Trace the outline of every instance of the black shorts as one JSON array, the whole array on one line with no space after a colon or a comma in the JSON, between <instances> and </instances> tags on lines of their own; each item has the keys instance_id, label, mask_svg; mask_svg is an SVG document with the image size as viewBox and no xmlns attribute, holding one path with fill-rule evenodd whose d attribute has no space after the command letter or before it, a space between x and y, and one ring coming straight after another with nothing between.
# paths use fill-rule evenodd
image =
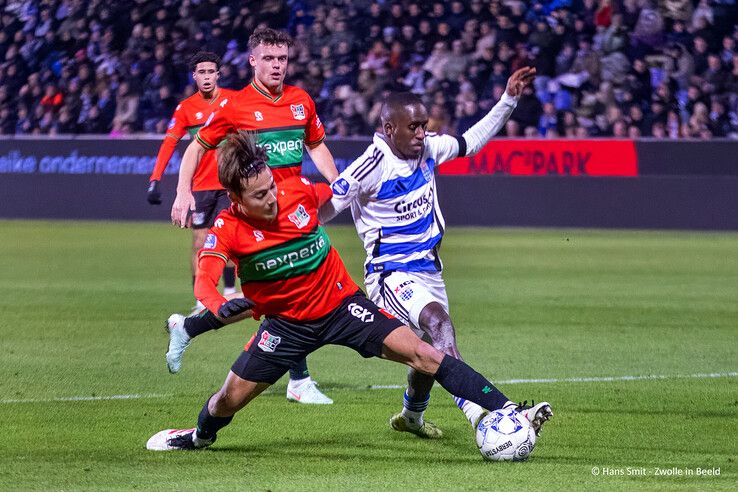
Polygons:
<instances>
[{"instance_id":1,"label":"black shorts","mask_svg":"<svg viewBox=\"0 0 738 492\"><path fill-rule=\"evenodd\" d=\"M195 210L192 215L192 229L208 229L213 226L216 217L221 211L230 207L231 203L226 190L206 190L202 191L194 191L193 194L195 201Z\"/></svg>"},{"instance_id":2,"label":"black shorts","mask_svg":"<svg viewBox=\"0 0 738 492\"><path fill-rule=\"evenodd\" d=\"M379 308L365 296L363 292L359 291L342 302L340 306L326 316L316 321L298 324L277 318L266 318L255 335L231 368L234 373L246 380L272 384L288 371L291 366L303 359L310 353L327 344L346 346L353 349L366 358L381 356L383 343L387 335L405 324Z\"/></svg>"}]
</instances>

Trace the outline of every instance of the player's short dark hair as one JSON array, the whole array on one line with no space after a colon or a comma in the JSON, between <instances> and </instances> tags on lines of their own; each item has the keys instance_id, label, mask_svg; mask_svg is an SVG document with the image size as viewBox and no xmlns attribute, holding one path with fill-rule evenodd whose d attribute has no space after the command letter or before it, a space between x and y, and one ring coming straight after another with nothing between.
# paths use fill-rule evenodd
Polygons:
<instances>
[{"instance_id":1,"label":"player's short dark hair","mask_svg":"<svg viewBox=\"0 0 738 492\"><path fill-rule=\"evenodd\" d=\"M218 175L220 183L228 191L240 196L244 186L243 180L247 182L262 172L267 166L268 157L265 149L257 145L254 133L242 130L228 136L226 142L217 149Z\"/></svg>"},{"instance_id":2,"label":"player's short dark hair","mask_svg":"<svg viewBox=\"0 0 738 492\"><path fill-rule=\"evenodd\" d=\"M221 59L216 53L207 51L199 51L192 56L189 60L188 64L192 73L196 70L198 63L210 62L215 63L217 71L219 70L221 65Z\"/></svg>"},{"instance_id":3,"label":"player's short dark hair","mask_svg":"<svg viewBox=\"0 0 738 492\"><path fill-rule=\"evenodd\" d=\"M422 99L417 95L411 92L391 92L384 99L380 115L383 124L391 120L401 111L406 107L417 104L423 106Z\"/></svg>"},{"instance_id":4,"label":"player's short dark hair","mask_svg":"<svg viewBox=\"0 0 738 492\"><path fill-rule=\"evenodd\" d=\"M248 40L248 46L250 50L252 50L261 44L270 46L281 45L285 45L288 47L293 47L294 42L291 36L286 32L264 27L256 29L251 35Z\"/></svg>"}]
</instances>

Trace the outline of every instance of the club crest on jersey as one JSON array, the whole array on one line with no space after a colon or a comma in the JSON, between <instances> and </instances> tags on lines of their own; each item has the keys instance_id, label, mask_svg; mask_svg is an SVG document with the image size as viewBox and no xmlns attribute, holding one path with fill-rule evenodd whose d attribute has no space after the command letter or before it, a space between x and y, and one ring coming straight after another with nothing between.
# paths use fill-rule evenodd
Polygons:
<instances>
[{"instance_id":1,"label":"club crest on jersey","mask_svg":"<svg viewBox=\"0 0 738 492\"><path fill-rule=\"evenodd\" d=\"M264 330L262 333L258 346L262 351L269 352L274 352L277 347L281 341L281 337L271 335L268 331Z\"/></svg>"},{"instance_id":2,"label":"club crest on jersey","mask_svg":"<svg viewBox=\"0 0 738 492\"><path fill-rule=\"evenodd\" d=\"M253 233L254 236L256 241L259 242L263 241L265 238L263 232L259 230L254 230Z\"/></svg>"},{"instance_id":3,"label":"club crest on jersey","mask_svg":"<svg viewBox=\"0 0 738 492\"><path fill-rule=\"evenodd\" d=\"M435 166L435 162L433 158L429 158L420 164L421 171L426 182L430 182L433 175L433 167Z\"/></svg>"},{"instance_id":4,"label":"club crest on jersey","mask_svg":"<svg viewBox=\"0 0 738 492\"><path fill-rule=\"evenodd\" d=\"M168 125L168 129L173 129L176 124L176 118L173 117L170 121Z\"/></svg>"},{"instance_id":5,"label":"club crest on jersey","mask_svg":"<svg viewBox=\"0 0 738 492\"><path fill-rule=\"evenodd\" d=\"M348 192L350 187L348 182L344 178L340 178L334 182L331 186L334 195L339 196L345 196Z\"/></svg>"},{"instance_id":6,"label":"club crest on jersey","mask_svg":"<svg viewBox=\"0 0 738 492\"><path fill-rule=\"evenodd\" d=\"M293 223L300 229L304 227L308 224L310 220L310 216L303 205L301 203L294 212L288 215L288 219Z\"/></svg>"},{"instance_id":7,"label":"club crest on jersey","mask_svg":"<svg viewBox=\"0 0 738 492\"><path fill-rule=\"evenodd\" d=\"M198 112L195 114L195 118L198 120L202 119L203 118L203 114L202 112Z\"/></svg>"},{"instance_id":8,"label":"club crest on jersey","mask_svg":"<svg viewBox=\"0 0 738 492\"><path fill-rule=\"evenodd\" d=\"M290 105L290 108L292 112L294 119L299 120L303 120L306 118L303 104L299 104L297 105Z\"/></svg>"},{"instance_id":9,"label":"club crest on jersey","mask_svg":"<svg viewBox=\"0 0 738 492\"><path fill-rule=\"evenodd\" d=\"M216 247L217 241L217 237L213 234L208 234L205 241L204 246L204 248L208 249L212 249Z\"/></svg>"},{"instance_id":10,"label":"club crest on jersey","mask_svg":"<svg viewBox=\"0 0 738 492\"><path fill-rule=\"evenodd\" d=\"M254 114L256 121L263 121L264 119L263 114L259 111L255 111Z\"/></svg>"}]
</instances>

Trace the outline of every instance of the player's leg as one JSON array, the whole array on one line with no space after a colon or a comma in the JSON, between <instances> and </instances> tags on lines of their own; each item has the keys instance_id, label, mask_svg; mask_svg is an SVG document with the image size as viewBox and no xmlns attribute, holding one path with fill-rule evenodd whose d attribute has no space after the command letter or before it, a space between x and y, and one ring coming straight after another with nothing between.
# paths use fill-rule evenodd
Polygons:
<instances>
[{"instance_id":1,"label":"player's leg","mask_svg":"<svg viewBox=\"0 0 738 492\"><path fill-rule=\"evenodd\" d=\"M537 434L542 426L553 414L547 401L530 408L525 408L516 404L509 399L487 379L461 360L445 354L418 338L409 327L404 326L396 329L386 336L383 343L382 357L391 360L405 364L424 374L430 375L445 389L457 398L473 402L483 408L494 410L512 406L529 420Z\"/></svg>"},{"instance_id":2,"label":"player's leg","mask_svg":"<svg viewBox=\"0 0 738 492\"><path fill-rule=\"evenodd\" d=\"M270 383L247 380L230 371L223 385L219 391L206 400L198 416L197 427L190 429L169 429L161 431L150 438L147 443L147 449L159 451L200 449L210 446L215 442L218 431L229 424L237 412L270 386Z\"/></svg>"},{"instance_id":3,"label":"player's leg","mask_svg":"<svg viewBox=\"0 0 738 492\"><path fill-rule=\"evenodd\" d=\"M230 423L235 413L245 406L265 389L282 377L295 362L305 358L308 353L318 346L312 332L308 330L296 331L301 327L272 319L265 319L257 332L234 363L221 389L207 400L200 411L197 428L185 430L167 430L159 432L148 441L147 448L154 450L197 449L208 446L215 441L218 431Z\"/></svg>"},{"instance_id":4,"label":"player's leg","mask_svg":"<svg viewBox=\"0 0 738 492\"><path fill-rule=\"evenodd\" d=\"M169 335L169 343L166 355L167 366L170 373L174 374L180 371L184 352L189 346L193 338L212 330L216 330L228 324L232 324L247 318L248 314L245 313L240 315L231 317L226 320L217 316L209 310L205 309L195 314L185 317L179 314L173 314L167 319L166 328ZM232 295L229 297L237 297L237 295Z\"/></svg>"},{"instance_id":5,"label":"player's leg","mask_svg":"<svg viewBox=\"0 0 738 492\"><path fill-rule=\"evenodd\" d=\"M367 288L370 298L379 306L387 310L406 324L412 327L417 334L432 343L430 335L422 331L418 326L417 313L412 312L435 300L418 280L410 272L393 272L389 274L374 274L367 276L366 281ZM432 422L426 420L423 415L429 404L431 390L434 383L433 378L409 368L407 380L408 384L403 397L403 407L401 412L392 416L389 421L391 428L398 431L409 432L425 438L442 438L442 431Z\"/></svg>"}]
</instances>

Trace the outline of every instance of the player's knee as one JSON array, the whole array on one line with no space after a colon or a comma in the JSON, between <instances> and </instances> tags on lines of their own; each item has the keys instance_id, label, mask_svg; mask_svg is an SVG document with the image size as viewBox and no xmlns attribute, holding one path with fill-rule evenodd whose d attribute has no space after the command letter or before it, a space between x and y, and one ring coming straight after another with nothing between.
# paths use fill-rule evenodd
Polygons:
<instances>
[{"instance_id":1,"label":"player's knee","mask_svg":"<svg viewBox=\"0 0 738 492\"><path fill-rule=\"evenodd\" d=\"M438 344L447 339L454 338L454 329L450 317L439 303L433 302L423 309L419 318L420 328L432 338L434 346L438 347Z\"/></svg>"}]
</instances>

